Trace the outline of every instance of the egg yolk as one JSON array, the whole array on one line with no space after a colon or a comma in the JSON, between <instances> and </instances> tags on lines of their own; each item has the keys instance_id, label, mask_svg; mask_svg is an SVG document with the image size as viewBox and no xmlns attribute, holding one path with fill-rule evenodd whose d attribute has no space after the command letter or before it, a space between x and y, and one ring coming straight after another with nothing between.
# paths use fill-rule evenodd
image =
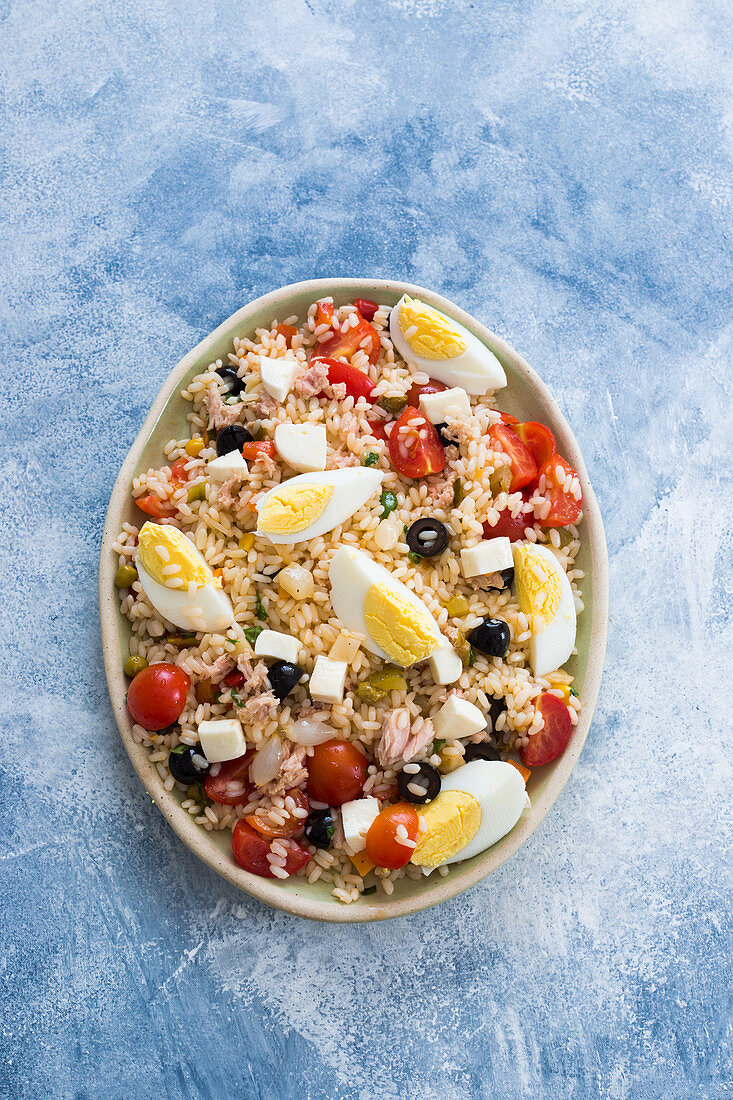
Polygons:
<instances>
[{"instance_id":1,"label":"egg yolk","mask_svg":"<svg viewBox=\"0 0 733 1100\"><path fill-rule=\"evenodd\" d=\"M471 795L461 790L446 790L439 793L433 802L417 809L418 814L428 825L418 835L417 845L410 861L423 867L434 868L444 863L468 845L481 827L482 813L479 802Z\"/></svg>"},{"instance_id":2,"label":"egg yolk","mask_svg":"<svg viewBox=\"0 0 733 1100\"><path fill-rule=\"evenodd\" d=\"M261 532L275 534L298 534L307 528L321 516L330 502L334 490L332 485L315 483L303 486L290 488L286 484L268 494L259 511L259 528Z\"/></svg>"},{"instance_id":3,"label":"egg yolk","mask_svg":"<svg viewBox=\"0 0 733 1100\"><path fill-rule=\"evenodd\" d=\"M401 307L399 317L401 332L416 355L424 359L435 361L455 358L466 352L467 344L460 334L442 314L420 301L406 298ZM406 334L413 326L418 330L408 338Z\"/></svg>"},{"instance_id":4,"label":"egg yolk","mask_svg":"<svg viewBox=\"0 0 733 1100\"><path fill-rule=\"evenodd\" d=\"M388 656L393 663L405 667L427 658L439 645L436 625L426 608L422 610L408 602L400 593L386 584L372 584L368 590L364 602L364 617L369 632L373 640Z\"/></svg>"},{"instance_id":5,"label":"egg yolk","mask_svg":"<svg viewBox=\"0 0 733 1100\"><path fill-rule=\"evenodd\" d=\"M182 531L170 525L162 525L146 522L139 533L137 557L142 566L151 577L160 584L171 589L187 589L192 582L198 589L203 587L212 580L212 572L195 547Z\"/></svg>"},{"instance_id":6,"label":"egg yolk","mask_svg":"<svg viewBox=\"0 0 733 1100\"><path fill-rule=\"evenodd\" d=\"M560 566L555 566L527 546L515 546L514 551L516 592L520 608L524 614L533 616L533 629L535 633L543 630L554 619L561 601L561 586L558 574Z\"/></svg>"}]
</instances>

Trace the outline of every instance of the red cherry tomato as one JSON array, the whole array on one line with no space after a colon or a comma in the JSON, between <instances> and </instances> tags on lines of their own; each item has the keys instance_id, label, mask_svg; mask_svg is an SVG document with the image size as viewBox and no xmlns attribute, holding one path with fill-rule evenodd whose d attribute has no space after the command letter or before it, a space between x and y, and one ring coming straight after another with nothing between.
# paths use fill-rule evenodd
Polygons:
<instances>
[{"instance_id":1,"label":"red cherry tomato","mask_svg":"<svg viewBox=\"0 0 733 1100\"><path fill-rule=\"evenodd\" d=\"M373 318L379 307L377 303L371 300L357 298L353 304L359 312L368 322L372 322Z\"/></svg>"},{"instance_id":2,"label":"red cherry tomato","mask_svg":"<svg viewBox=\"0 0 733 1100\"><path fill-rule=\"evenodd\" d=\"M247 823L263 836L271 837L287 837L296 833L304 827L305 819L296 816L284 810L285 821L281 824L276 824L261 816L256 812L246 817ZM307 812L309 808L308 800L302 790L292 789L286 793L285 798L291 797L296 808Z\"/></svg>"},{"instance_id":3,"label":"red cherry tomato","mask_svg":"<svg viewBox=\"0 0 733 1100\"><path fill-rule=\"evenodd\" d=\"M499 445L508 456L512 472L512 478L509 488L509 492L515 492L536 479L538 471L538 467L530 451L513 429L503 424L491 426L488 433L490 440Z\"/></svg>"},{"instance_id":4,"label":"red cherry tomato","mask_svg":"<svg viewBox=\"0 0 733 1100\"><path fill-rule=\"evenodd\" d=\"M569 708L556 695L549 693L542 693L537 706L544 719L544 726L540 731L529 738L528 744L520 749L520 758L523 764L529 767L542 766L557 758L566 748L572 732L572 725Z\"/></svg>"},{"instance_id":5,"label":"red cherry tomato","mask_svg":"<svg viewBox=\"0 0 733 1100\"><path fill-rule=\"evenodd\" d=\"M547 516L539 521L544 527L561 527L575 523L580 517L582 510L582 492L580 499L565 491L561 484L569 474L577 478L577 472L560 456L556 454L543 465L539 472L539 477L545 476L545 486L544 495L551 500L551 509Z\"/></svg>"},{"instance_id":6,"label":"red cherry tomato","mask_svg":"<svg viewBox=\"0 0 733 1100\"><path fill-rule=\"evenodd\" d=\"M333 806L338 806L361 796L366 778L368 762L365 756L354 744L338 739L332 739L314 747L313 756L307 758L308 779L307 790L311 799Z\"/></svg>"},{"instance_id":7,"label":"red cherry tomato","mask_svg":"<svg viewBox=\"0 0 733 1100\"><path fill-rule=\"evenodd\" d=\"M173 484L177 488L189 480L189 474L185 467L189 460L188 456L182 456L173 463L170 467L170 479Z\"/></svg>"},{"instance_id":8,"label":"red cherry tomato","mask_svg":"<svg viewBox=\"0 0 733 1100\"><path fill-rule=\"evenodd\" d=\"M367 421L371 433L374 438L386 441L388 437L385 428L386 421Z\"/></svg>"},{"instance_id":9,"label":"red cherry tomato","mask_svg":"<svg viewBox=\"0 0 733 1100\"><path fill-rule=\"evenodd\" d=\"M285 339L286 345L289 349L291 346L293 337L297 334L297 329L292 326L281 323L275 327L276 335L282 335Z\"/></svg>"},{"instance_id":10,"label":"red cherry tomato","mask_svg":"<svg viewBox=\"0 0 733 1100\"><path fill-rule=\"evenodd\" d=\"M519 422L517 418L511 414L503 412L500 414L502 423L512 426L518 424Z\"/></svg>"},{"instance_id":11,"label":"red cherry tomato","mask_svg":"<svg viewBox=\"0 0 733 1100\"><path fill-rule=\"evenodd\" d=\"M243 685L245 681L245 675L238 669L234 669L223 678L222 683L225 687L232 687L237 688Z\"/></svg>"},{"instance_id":12,"label":"red cherry tomato","mask_svg":"<svg viewBox=\"0 0 733 1100\"><path fill-rule=\"evenodd\" d=\"M277 452L274 441L270 440L254 441L245 442L242 447L242 455L247 460L255 460L261 454L266 455L273 459L277 456Z\"/></svg>"},{"instance_id":13,"label":"red cherry tomato","mask_svg":"<svg viewBox=\"0 0 733 1100\"><path fill-rule=\"evenodd\" d=\"M386 806L374 820L367 833L366 840L366 852L368 857L376 866L396 869L407 865L415 848L401 843L397 833L400 825L404 826L409 841L416 841L419 829L419 817L414 807L410 803L403 802Z\"/></svg>"},{"instance_id":14,"label":"red cherry tomato","mask_svg":"<svg viewBox=\"0 0 733 1100\"><path fill-rule=\"evenodd\" d=\"M376 329L362 316L357 312L358 324L348 328L346 332L335 331L324 340L317 343L318 357L341 358L349 359L361 348L362 342L368 339L367 345L363 349L367 354L370 364L375 364L379 356L380 348L380 339Z\"/></svg>"},{"instance_id":15,"label":"red cherry tomato","mask_svg":"<svg viewBox=\"0 0 733 1100\"><path fill-rule=\"evenodd\" d=\"M419 400L422 395L432 394L445 391L448 387L439 381L431 379L427 384L421 385L415 383L411 386L406 395L409 407L419 408Z\"/></svg>"},{"instance_id":16,"label":"red cherry tomato","mask_svg":"<svg viewBox=\"0 0 733 1100\"><path fill-rule=\"evenodd\" d=\"M496 525L492 526L486 521L483 525L483 531L484 539L488 540L500 537L507 537L513 542L524 539L527 527L531 527L535 521L534 512L522 513L517 517L512 516L511 512L507 509L500 512Z\"/></svg>"},{"instance_id":17,"label":"red cherry tomato","mask_svg":"<svg viewBox=\"0 0 733 1100\"><path fill-rule=\"evenodd\" d=\"M360 396L372 403L371 396L375 386L371 379L362 371L348 363L333 359L324 358L319 355L311 359L311 364L322 363L328 367L328 379L331 384L343 384L346 388L346 396L350 396L357 400Z\"/></svg>"},{"instance_id":18,"label":"red cherry tomato","mask_svg":"<svg viewBox=\"0 0 733 1100\"><path fill-rule=\"evenodd\" d=\"M204 785L206 793L212 801L229 805L235 805L246 803L254 786L249 780L249 766L254 753L252 749L239 758L214 765L212 769L216 774L209 773L206 777Z\"/></svg>"},{"instance_id":19,"label":"red cherry tomato","mask_svg":"<svg viewBox=\"0 0 733 1100\"><path fill-rule=\"evenodd\" d=\"M318 301L315 318L316 327L322 324L326 323L330 324L332 320L334 311L334 305L332 302Z\"/></svg>"},{"instance_id":20,"label":"red cherry tomato","mask_svg":"<svg viewBox=\"0 0 733 1100\"><path fill-rule=\"evenodd\" d=\"M163 729L175 722L183 711L190 686L190 680L187 674L174 664L165 662L150 665L137 674L130 685L127 695L127 705L134 722L151 731Z\"/></svg>"},{"instance_id":21,"label":"red cherry tomato","mask_svg":"<svg viewBox=\"0 0 733 1100\"><path fill-rule=\"evenodd\" d=\"M177 509L172 503L162 500L153 493L148 493L134 499L134 503L145 513L155 518L172 518L176 513Z\"/></svg>"},{"instance_id":22,"label":"red cherry tomato","mask_svg":"<svg viewBox=\"0 0 733 1100\"><path fill-rule=\"evenodd\" d=\"M537 422L523 422L515 425L513 429L531 453L536 463L538 468L550 459L555 452L555 440L553 434L547 426Z\"/></svg>"},{"instance_id":23,"label":"red cherry tomato","mask_svg":"<svg viewBox=\"0 0 733 1100\"><path fill-rule=\"evenodd\" d=\"M261 877L274 878L267 856L270 850L270 841L253 829L246 819L238 821L233 831L232 848L235 860L246 870ZM311 852L295 842L289 842L284 869L291 875L309 863Z\"/></svg>"},{"instance_id":24,"label":"red cherry tomato","mask_svg":"<svg viewBox=\"0 0 733 1100\"><path fill-rule=\"evenodd\" d=\"M444 469L446 462L445 450L434 426L423 413L413 407L408 406L396 422L389 436L388 447L391 461L395 469L404 476L410 478L417 478L440 472ZM399 430L409 425L413 430L403 436Z\"/></svg>"}]
</instances>

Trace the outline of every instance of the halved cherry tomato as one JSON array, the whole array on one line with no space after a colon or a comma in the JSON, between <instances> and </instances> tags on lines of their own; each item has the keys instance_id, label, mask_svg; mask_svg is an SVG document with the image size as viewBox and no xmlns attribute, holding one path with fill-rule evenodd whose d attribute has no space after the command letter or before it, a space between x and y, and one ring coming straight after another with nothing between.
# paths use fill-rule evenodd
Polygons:
<instances>
[{"instance_id":1,"label":"halved cherry tomato","mask_svg":"<svg viewBox=\"0 0 733 1100\"><path fill-rule=\"evenodd\" d=\"M488 433L490 439L499 445L504 452L508 455L512 472L512 478L509 488L509 492L514 492L533 481L537 477L538 467L530 451L513 429L503 424L491 426Z\"/></svg>"},{"instance_id":2,"label":"halved cherry tomato","mask_svg":"<svg viewBox=\"0 0 733 1100\"><path fill-rule=\"evenodd\" d=\"M285 338L286 346L290 349L293 337L297 334L297 329L296 327L280 323L275 328L276 335L281 335Z\"/></svg>"},{"instance_id":3,"label":"halved cherry tomato","mask_svg":"<svg viewBox=\"0 0 733 1100\"><path fill-rule=\"evenodd\" d=\"M224 686L237 688L243 685L245 681L245 675L238 669L234 669L225 676L222 681Z\"/></svg>"},{"instance_id":4,"label":"halved cherry tomato","mask_svg":"<svg viewBox=\"0 0 733 1100\"><path fill-rule=\"evenodd\" d=\"M245 442L242 447L242 455L247 460L254 460L261 454L274 458L278 455L274 441L270 440L263 441L253 441Z\"/></svg>"},{"instance_id":5,"label":"halved cherry tomato","mask_svg":"<svg viewBox=\"0 0 733 1100\"><path fill-rule=\"evenodd\" d=\"M232 835L232 849L235 860L246 870L261 877L274 878L267 856L270 850L270 841L253 829L246 819L237 822ZM289 842L284 870L290 875L304 867L310 860L312 854L296 842Z\"/></svg>"},{"instance_id":6,"label":"halved cherry tomato","mask_svg":"<svg viewBox=\"0 0 733 1100\"><path fill-rule=\"evenodd\" d=\"M334 305L332 302L318 301L315 318L316 327L325 323L330 324L333 318L334 310Z\"/></svg>"},{"instance_id":7,"label":"halved cherry tomato","mask_svg":"<svg viewBox=\"0 0 733 1100\"><path fill-rule=\"evenodd\" d=\"M446 462L445 450L435 427L421 411L408 405L396 422L389 436L388 447L392 464L399 473L408 478L417 478L440 472L444 469ZM409 424L417 430L403 436L399 429Z\"/></svg>"},{"instance_id":8,"label":"halved cherry tomato","mask_svg":"<svg viewBox=\"0 0 733 1100\"><path fill-rule=\"evenodd\" d=\"M414 846L401 844L397 832L399 826L403 825L407 835L406 839L416 842L419 830L419 817L413 805L405 802L398 802L384 808L373 821L366 835L366 855L376 866L396 869L406 865L413 854Z\"/></svg>"},{"instance_id":9,"label":"halved cherry tomato","mask_svg":"<svg viewBox=\"0 0 733 1100\"><path fill-rule=\"evenodd\" d=\"M190 685L190 678L182 669L171 663L163 662L148 666L135 676L127 692L127 705L134 722L151 731L161 730L177 721L184 708Z\"/></svg>"},{"instance_id":10,"label":"halved cherry tomato","mask_svg":"<svg viewBox=\"0 0 733 1100\"><path fill-rule=\"evenodd\" d=\"M515 425L513 429L531 452L538 468L550 459L555 452L555 438L548 427L538 422L523 422Z\"/></svg>"},{"instance_id":11,"label":"halved cherry tomato","mask_svg":"<svg viewBox=\"0 0 733 1100\"><path fill-rule=\"evenodd\" d=\"M182 456L170 466L170 479L176 488L189 481L189 474L186 469L186 465L190 460L188 456Z\"/></svg>"},{"instance_id":12,"label":"halved cherry tomato","mask_svg":"<svg viewBox=\"0 0 733 1100\"><path fill-rule=\"evenodd\" d=\"M519 422L517 418L511 414L504 412L500 413L502 423L512 426L518 424Z\"/></svg>"},{"instance_id":13,"label":"halved cherry tomato","mask_svg":"<svg viewBox=\"0 0 733 1100\"><path fill-rule=\"evenodd\" d=\"M377 303L371 300L369 300L358 298L353 303L356 308L365 319L369 322L371 322L379 307Z\"/></svg>"},{"instance_id":14,"label":"halved cherry tomato","mask_svg":"<svg viewBox=\"0 0 733 1100\"><path fill-rule=\"evenodd\" d=\"M368 762L365 756L354 744L338 739L331 739L314 747L313 755L307 758L308 779L307 790L310 797L316 801L325 803L331 806L337 806L360 797L366 780Z\"/></svg>"},{"instance_id":15,"label":"halved cherry tomato","mask_svg":"<svg viewBox=\"0 0 733 1100\"><path fill-rule=\"evenodd\" d=\"M527 527L533 526L535 518L534 512L522 513L516 517L507 509L500 512L496 525L492 526L486 521L483 525L483 531L484 539L488 540L500 537L508 537L511 542L524 539Z\"/></svg>"},{"instance_id":16,"label":"halved cherry tomato","mask_svg":"<svg viewBox=\"0 0 733 1100\"><path fill-rule=\"evenodd\" d=\"M550 511L546 517L539 521L545 527L561 527L575 523L580 517L582 510L582 494L579 500L561 487L558 475L559 469L563 483L568 474L577 477L576 471L560 455L556 454L543 465L539 472L539 477L545 476L545 485L544 495L552 501Z\"/></svg>"},{"instance_id":17,"label":"halved cherry tomato","mask_svg":"<svg viewBox=\"0 0 733 1100\"><path fill-rule=\"evenodd\" d=\"M304 827L305 819L294 816L290 813L284 811L285 821L280 825L273 823L262 817L255 811L253 815L248 815L245 820L261 835L271 837L286 837L294 834ZM283 798L291 797L297 809L308 811L309 803L304 793L297 789L290 789Z\"/></svg>"},{"instance_id":18,"label":"halved cherry tomato","mask_svg":"<svg viewBox=\"0 0 733 1100\"><path fill-rule=\"evenodd\" d=\"M351 396L357 401L359 397L363 397L372 404L371 396L375 386L371 379L362 371L348 363L318 355L311 360L311 365L318 363L326 365L328 369L328 379L331 384L343 384L346 388L346 396ZM325 396L322 392L319 396Z\"/></svg>"},{"instance_id":19,"label":"halved cherry tomato","mask_svg":"<svg viewBox=\"0 0 733 1100\"><path fill-rule=\"evenodd\" d=\"M204 785L206 793L212 801L228 805L236 805L247 802L250 794L254 788L249 779L249 768L254 751L250 750L241 757L215 765L206 777ZM216 774L211 773L216 770Z\"/></svg>"},{"instance_id":20,"label":"halved cherry tomato","mask_svg":"<svg viewBox=\"0 0 733 1100\"><path fill-rule=\"evenodd\" d=\"M375 364L379 356L380 346L380 339L376 329L357 312L358 324L348 328L346 332L335 331L324 340L317 343L318 357L341 358L349 359L361 348L362 342L369 338L368 343L363 349L368 356L370 364Z\"/></svg>"},{"instance_id":21,"label":"halved cherry tomato","mask_svg":"<svg viewBox=\"0 0 733 1100\"><path fill-rule=\"evenodd\" d=\"M419 408L419 401L421 396L445 391L448 387L439 381L431 379L427 384L421 385L415 383L411 386L406 395L409 407Z\"/></svg>"},{"instance_id":22,"label":"halved cherry tomato","mask_svg":"<svg viewBox=\"0 0 733 1100\"><path fill-rule=\"evenodd\" d=\"M385 428L386 421L375 421L367 420L370 432L374 438L386 441L388 437Z\"/></svg>"},{"instance_id":23,"label":"halved cherry tomato","mask_svg":"<svg viewBox=\"0 0 733 1100\"><path fill-rule=\"evenodd\" d=\"M134 499L134 503L145 513L155 518L172 518L176 513L177 509L171 502L163 500L152 493L149 493Z\"/></svg>"},{"instance_id":24,"label":"halved cherry tomato","mask_svg":"<svg viewBox=\"0 0 733 1100\"><path fill-rule=\"evenodd\" d=\"M556 696L550 693L544 693L539 697L538 708L544 720L544 727L537 733L529 737L528 743L520 749L520 758L523 764L528 767L542 766L557 758L566 748L572 732L572 725L569 708Z\"/></svg>"}]
</instances>

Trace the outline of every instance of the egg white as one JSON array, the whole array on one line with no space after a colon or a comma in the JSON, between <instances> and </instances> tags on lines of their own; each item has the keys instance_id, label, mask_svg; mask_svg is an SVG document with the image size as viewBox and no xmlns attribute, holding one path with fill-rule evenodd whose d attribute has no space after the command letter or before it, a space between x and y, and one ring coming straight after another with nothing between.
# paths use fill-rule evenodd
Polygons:
<instances>
[{"instance_id":1,"label":"egg white","mask_svg":"<svg viewBox=\"0 0 733 1100\"><path fill-rule=\"evenodd\" d=\"M534 677L542 677L562 667L572 654L575 644L577 628L577 619L574 598L571 585L564 570L552 550L545 546L534 544L531 549L551 565L560 582L560 602L554 617L542 631L532 634L530 641L530 662Z\"/></svg>"},{"instance_id":2,"label":"egg white","mask_svg":"<svg viewBox=\"0 0 733 1100\"><path fill-rule=\"evenodd\" d=\"M466 846L445 862L452 863L467 859L484 851L496 843L512 829L519 819L524 809L530 805L522 775L513 765L502 761L475 760L442 777L441 790L454 790L463 791L473 796L480 805L482 816L481 824L476 834Z\"/></svg>"},{"instance_id":3,"label":"egg white","mask_svg":"<svg viewBox=\"0 0 733 1100\"><path fill-rule=\"evenodd\" d=\"M423 616L428 610L425 604L400 581L366 552L349 547L342 546L335 554L329 566L329 580L331 587L331 601L334 612L346 628L364 636L364 647L384 660L389 661L389 656L374 640L369 632L364 613L364 602L368 591L374 583L386 585ZM434 623L436 643L443 645L445 641L436 623Z\"/></svg>"},{"instance_id":4,"label":"egg white","mask_svg":"<svg viewBox=\"0 0 733 1100\"><path fill-rule=\"evenodd\" d=\"M436 310L466 343L466 351L454 358L440 360L426 359L415 354L402 332L399 315L401 307L407 295L392 309L390 317L390 338L404 361L450 387L460 387L471 395L483 395L507 385L507 379L504 369L497 357L476 337L463 326L440 311Z\"/></svg>"},{"instance_id":5,"label":"egg white","mask_svg":"<svg viewBox=\"0 0 733 1100\"><path fill-rule=\"evenodd\" d=\"M173 589L162 585L149 574L138 557L136 566L140 582L147 597L155 609L168 621L181 629L200 632L212 632L224 630L234 622L234 614L231 602L225 592L215 587L212 580L189 596L187 588Z\"/></svg>"},{"instance_id":6,"label":"egg white","mask_svg":"<svg viewBox=\"0 0 733 1100\"><path fill-rule=\"evenodd\" d=\"M280 534L263 531L258 524L257 533L274 544L294 544L320 536L342 524L364 505L381 486L384 475L381 471L365 467L345 467L334 470L301 474L287 480L264 495L257 504L259 514L272 492L277 492L283 485L294 486L313 484L333 486L333 494L323 513L307 527L300 531Z\"/></svg>"}]
</instances>

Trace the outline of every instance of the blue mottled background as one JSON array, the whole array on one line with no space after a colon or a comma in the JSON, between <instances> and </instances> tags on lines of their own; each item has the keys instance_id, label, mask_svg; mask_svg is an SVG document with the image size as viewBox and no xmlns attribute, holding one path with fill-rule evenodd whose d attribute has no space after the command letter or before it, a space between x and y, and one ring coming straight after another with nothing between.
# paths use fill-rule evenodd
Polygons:
<instances>
[{"instance_id":1,"label":"blue mottled background","mask_svg":"<svg viewBox=\"0 0 733 1100\"><path fill-rule=\"evenodd\" d=\"M0 837L3 1098L414 1098L418 1100L724 1097L730 1088L730 826L733 605L731 534L731 221L733 128L730 5L723 0L416 0L190 1L0 0L2 151L0 159L0 330L3 348L1 593L3 616ZM561 799L531 842L484 885L432 912L376 927L319 927L267 910L217 878L178 843L136 779L113 724L102 668L96 597L97 556L105 509L116 472L162 380L181 355L245 301L285 282L335 273L402 277L443 291L506 337L550 383L578 436L605 515L612 566L612 616L606 677L588 746Z\"/></svg>"}]
</instances>

